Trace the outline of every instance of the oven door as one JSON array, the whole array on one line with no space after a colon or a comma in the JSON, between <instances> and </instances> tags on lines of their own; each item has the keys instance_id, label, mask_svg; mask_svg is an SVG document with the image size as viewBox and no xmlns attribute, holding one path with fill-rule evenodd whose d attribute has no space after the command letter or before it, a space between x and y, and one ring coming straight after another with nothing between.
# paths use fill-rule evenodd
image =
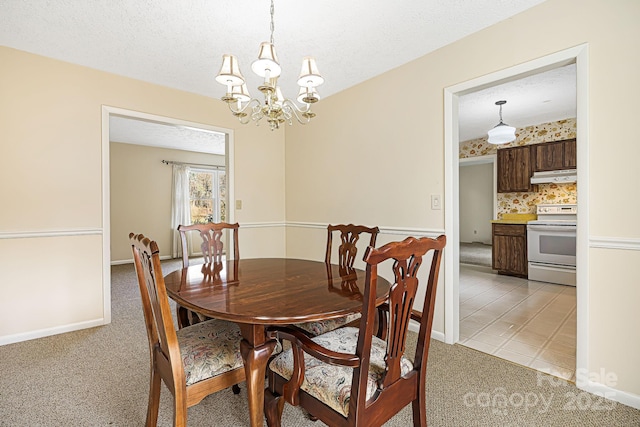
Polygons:
<instances>
[{"instance_id":1,"label":"oven door","mask_svg":"<svg viewBox=\"0 0 640 427\"><path fill-rule=\"evenodd\" d=\"M529 262L570 266L575 267L576 263L576 224L571 225L565 224L560 225L546 224L537 224L529 223L527 227L528 257Z\"/></svg>"}]
</instances>

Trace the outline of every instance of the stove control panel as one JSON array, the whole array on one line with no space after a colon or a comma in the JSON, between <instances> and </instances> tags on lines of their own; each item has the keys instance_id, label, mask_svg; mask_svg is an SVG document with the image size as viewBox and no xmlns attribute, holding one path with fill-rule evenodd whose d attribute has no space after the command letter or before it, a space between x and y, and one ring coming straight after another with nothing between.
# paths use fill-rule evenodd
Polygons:
<instances>
[{"instance_id":1,"label":"stove control panel","mask_svg":"<svg viewBox=\"0 0 640 427\"><path fill-rule=\"evenodd\" d=\"M577 215L577 204L561 204L563 205L555 204L541 204L537 206L536 211L538 215L545 215L549 214L554 215Z\"/></svg>"}]
</instances>

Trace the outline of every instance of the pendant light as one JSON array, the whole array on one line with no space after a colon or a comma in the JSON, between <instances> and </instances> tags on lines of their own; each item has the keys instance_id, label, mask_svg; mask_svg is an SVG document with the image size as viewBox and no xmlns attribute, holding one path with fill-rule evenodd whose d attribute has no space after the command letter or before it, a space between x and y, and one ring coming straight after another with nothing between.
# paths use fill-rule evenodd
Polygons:
<instances>
[{"instance_id":1,"label":"pendant light","mask_svg":"<svg viewBox=\"0 0 640 427\"><path fill-rule=\"evenodd\" d=\"M501 100L494 103L499 106L499 115L500 121L495 127L488 131L488 142L491 144L502 144L510 142L515 140L515 127L510 126L504 123L502 119L502 106L508 102L505 100Z\"/></svg>"}]
</instances>

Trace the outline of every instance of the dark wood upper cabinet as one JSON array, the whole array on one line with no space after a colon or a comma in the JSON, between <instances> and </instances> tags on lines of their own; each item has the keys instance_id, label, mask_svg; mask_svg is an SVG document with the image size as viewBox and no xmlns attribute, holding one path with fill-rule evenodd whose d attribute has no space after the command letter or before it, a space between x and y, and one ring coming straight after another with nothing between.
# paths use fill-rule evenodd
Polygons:
<instances>
[{"instance_id":1,"label":"dark wood upper cabinet","mask_svg":"<svg viewBox=\"0 0 640 427\"><path fill-rule=\"evenodd\" d=\"M576 139L572 139L564 141L564 168L569 169L573 169L577 168L577 143Z\"/></svg>"},{"instance_id":2,"label":"dark wood upper cabinet","mask_svg":"<svg viewBox=\"0 0 640 427\"><path fill-rule=\"evenodd\" d=\"M549 171L565 169L576 169L576 139L565 140L531 145L532 154L534 161L534 171Z\"/></svg>"},{"instance_id":3,"label":"dark wood upper cabinet","mask_svg":"<svg viewBox=\"0 0 640 427\"><path fill-rule=\"evenodd\" d=\"M537 186L529 184L533 169L533 163L531 146L527 145L517 147L497 149L497 172L498 176L497 189L498 193L511 192L527 192L536 190Z\"/></svg>"}]
</instances>

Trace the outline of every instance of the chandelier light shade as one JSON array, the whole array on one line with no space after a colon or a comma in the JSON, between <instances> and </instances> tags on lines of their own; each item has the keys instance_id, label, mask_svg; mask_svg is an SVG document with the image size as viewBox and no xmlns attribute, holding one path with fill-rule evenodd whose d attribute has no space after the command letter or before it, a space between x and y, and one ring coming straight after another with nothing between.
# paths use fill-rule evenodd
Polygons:
<instances>
[{"instance_id":1,"label":"chandelier light shade","mask_svg":"<svg viewBox=\"0 0 640 427\"><path fill-rule=\"evenodd\" d=\"M500 121L495 127L488 131L488 142L491 144L502 144L510 142L515 140L515 127L510 126L504 123L502 117L502 106L508 101L504 100L501 100L494 103L499 106L499 117Z\"/></svg>"},{"instance_id":2,"label":"chandelier light shade","mask_svg":"<svg viewBox=\"0 0 640 427\"><path fill-rule=\"evenodd\" d=\"M320 74L318 70L317 65L313 57L304 57L301 72L297 84L302 87L309 87L313 88L320 85L324 82L324 78Z\"/></svg>"},{"instance_id":3,"label":"chandelier light shade","mask_svg":"<svg viewBox=\"0 0 640 427\"><path fill-rule=\"evenodd\" d=\"M216 77L217 82L226 86L226 93L221 99L227 103L233 115L238 118L241 123L246 124L252 121L258 125L261 120L265 118L271 130L279 129L281 124L285 123L292 124L294 119L302 124L306 124L316 115L311 110L311 106L320 99L316 87L324 83L324 78L320 75L315 59L309 56L303 58L301 72L298 78L299 91L295 101L284 97L278 82L278 78L281 74L282 70L278 60L274 43L274 1L271 0L270 16L271 20L271 34L270 41L261 43L257 58L251 65L252 71L264 80L258 89L262 94L262 100L250 96L245 79L240 71L239 64L236 56L228 54L223 55L223 61L220 71Z\"/></svg>"},{"instance_id":4,"label":"chandelier light shade","mask_svg":"<svg viewBox=\"0 0 640 427\"><path fill-rule=\"evenodd\" d=\"M278 77L281 73L281 68L278 62L274 44L267 42L263 42L260 47L258 57L259 58L252 63L252 69L255 74L266 79Z\"/></svg>"},{"instance_id":5,"label":"chandelier light shade","mask_svg":"<svg viewBox=\"0 0 640 427\"><path fill-rule=\"evenodd\" d=\"M235 55L223 55L223 62L219 73L216 79L219 83L224 84L228 86L234 86L243 84L245 80L240 71L238 61Z\"/></svg>"},{"instance_id":6,"label":"chandelier light shade","mask_svg":"<svg viewBox=\"0 0 640 427\"><path fill-rule=\"evenodd\" d=\"M233 98L237 101L241 102L248 102L251 98L248 91L246 84L246 83L241 84L243 85L237 86L233 86L231 93Z\"/></svg>"}]
</instances>

